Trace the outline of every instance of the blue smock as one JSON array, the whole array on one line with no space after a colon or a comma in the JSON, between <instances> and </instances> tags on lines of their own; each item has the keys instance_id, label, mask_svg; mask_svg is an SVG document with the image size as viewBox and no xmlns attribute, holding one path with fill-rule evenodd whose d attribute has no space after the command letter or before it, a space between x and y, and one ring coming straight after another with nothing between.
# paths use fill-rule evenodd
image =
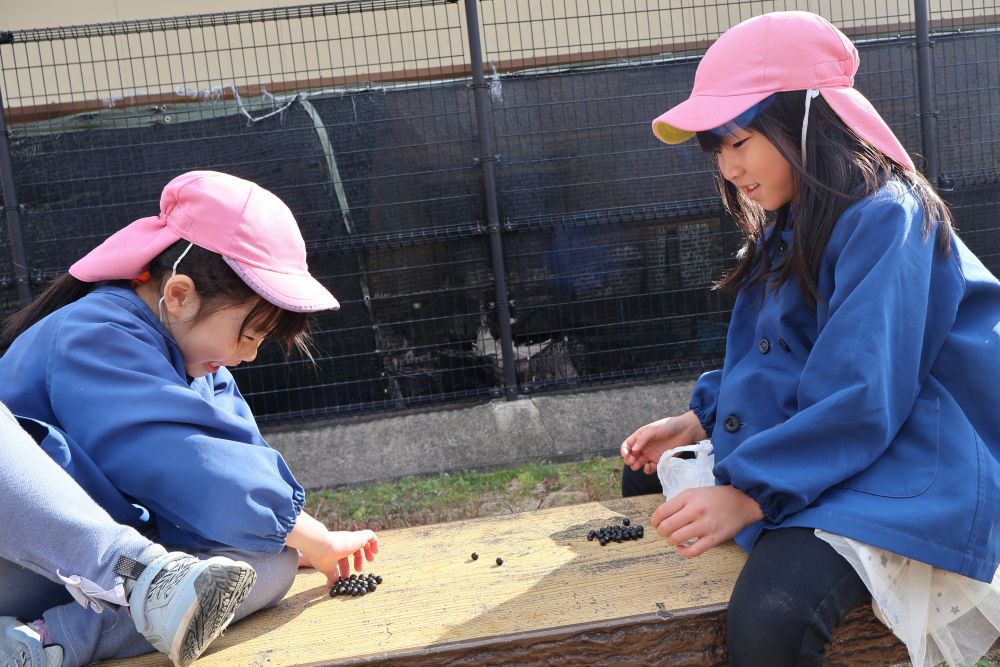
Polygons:
<instances>
[{"instance_id":1,"label":"blue smock","mask_svg":"<svg viewBox=\"0 0 1000 667\"><path fill-rule=\"evenodd\" d=\"M224 366L213 374L189 381L179 347L149 308L130 288L103 285L79 300L47 316L19 336L0 360L0 398L17 416L35 421L43 447L116 519L136 526L138 515L131 503L148 508L162 543L181 549L226 545L259 552L279 552L304 503L304 493L280 454L266 443L230 372Z\"/></svg>"},{"instance_id":2,"label":"blue smock","mask_svg":"<svg viewBox=\"0 0 1000 667\"><path fill-rule=\"evenodd\" d=\"M714 442L716 481L742 490L759 504L765 518L740 531L736 542L749 551L763 530L791 526L819 528L983 581L992 580L1000 555L1000 284L958 238L952 240L950 253L941 252L934 229L929 239L922 234L923 207L906 186L892 181L874 194L848 208L836 224L821 259L818 278L819 302L815 309L806 305L795 280L741 290L734 304L723 369L704 374L695 385L691 405ZM784 231L774 253L776 262L791 245L793 231Z\"/></svg>"}]
</instances>

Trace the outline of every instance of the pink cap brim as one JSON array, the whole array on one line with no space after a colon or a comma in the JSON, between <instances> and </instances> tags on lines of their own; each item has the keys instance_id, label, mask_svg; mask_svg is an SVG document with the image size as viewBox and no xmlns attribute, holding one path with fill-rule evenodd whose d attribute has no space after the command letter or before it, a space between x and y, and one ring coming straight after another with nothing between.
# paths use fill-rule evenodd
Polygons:
<instances>
[{"instance_id":1,"label":"pink cap brim","mask_svg":"<svg viewBox=\"0 0 1000 667\"><path fill-rule=\"evenodd\" d=\"M830 106L844 122L849 127L857 134L878 148L887 155L911 170L916 170L912 160L898 139L868 99L854 88L844 87L842 88L821 88L820 92Z\"/></svg>"},{"instance_id":2,"label":"pink cap brim","mask_svg":"<svg viewBox=\"0 0 1000 667\"><path fill-rule=\"evenodd\" d=\"M697 132L710 130L724 125L772 94L772 92L757 92L750 94L735 96L693 96L670 109L653 120L652 127L654 134L663 142L669 144L679 144L689 139Z\"/></svg>"},{"instance_id":3,"label":"pink cap brim","mask_svg":"<svg viewBox=\"0 0 1000 667\"><path fill-rule=\"evenodd\" d=\"M223 257L227 263L256 293L269 302L283 309L299 312L311 312L340 309L340 305L336 298L320 283L308 273L282 273L239 262L228 257Z\"/></svg>"}]
</instances>

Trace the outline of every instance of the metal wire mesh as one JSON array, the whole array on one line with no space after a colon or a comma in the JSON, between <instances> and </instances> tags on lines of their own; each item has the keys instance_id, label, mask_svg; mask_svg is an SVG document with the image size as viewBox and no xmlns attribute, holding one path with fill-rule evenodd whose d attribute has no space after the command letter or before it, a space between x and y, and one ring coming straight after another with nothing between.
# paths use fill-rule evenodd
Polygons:
<instances>
[{"instance_id":1,"label":"metal wire mesh","mask_svg":"<svg viewBox=\"0 0 1000 667\"><path fill-rule=\"evenodd\" d=\"M648 122L689 92L698 58L727 27L767 10L804 9L825 15L856 40L863 61L856 85L879 109L920 165L923 148L911 0L665 3L639 0L562 3L504 0L468 3L480 13L470 18L461 4L446 0L351 0L298 7L0 33L0 84L32 283L35 291L101 239L136 218L156 212L162 185L179 172L200 168L220 169L257 181L283 198L299 218L315 275L337 295L343 308L315 318L316 365L272 351L236 373L242 389L264 422L502 396L506 363L515 368L518 394L630 379L685 375L720 364L731 303L708 287L728 267L741 238L721 210L713 165L693 142L667 148L652 137ZM997 5L968 0L931 4L940 178L965 239L994 271L1000 270L1000 185L997 178L1000 95ZM470 86L469 22L480 28L491 124L481 125ZM0 231L0 309L8 313L18 302L5 216ZM495 188L505 267L500 275L491 263L485 188ZM504 359L496 300L496 282L506 283L513 359ZM490 133L497 156L479 156L479 132ZM484 184L483 158L495 165L495 181Z\"/></svg>"}]
</instances>

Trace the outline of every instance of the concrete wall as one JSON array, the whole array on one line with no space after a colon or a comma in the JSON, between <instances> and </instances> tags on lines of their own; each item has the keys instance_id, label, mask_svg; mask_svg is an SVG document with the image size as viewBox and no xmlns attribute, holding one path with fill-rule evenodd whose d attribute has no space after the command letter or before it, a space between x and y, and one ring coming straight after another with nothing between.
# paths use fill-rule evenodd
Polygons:
<instances>
[{"instance_id":1,"label":"concrete wall","mask_svg":"<svg viewBox=\"0 0 1000 667\"><path fill-rule=\"evenodd\" d=\"M282 452L299 481L309 489L325 486L362 484L366 482L447 471L496 468L533 460L570 460L617 453L621 441L641 425L686 411L694 380L622 386L576 393L554 393L510 402L499 400L484 404L363 419L351 419L264 430L270 444Z\"/></svg>"}]
</instances>

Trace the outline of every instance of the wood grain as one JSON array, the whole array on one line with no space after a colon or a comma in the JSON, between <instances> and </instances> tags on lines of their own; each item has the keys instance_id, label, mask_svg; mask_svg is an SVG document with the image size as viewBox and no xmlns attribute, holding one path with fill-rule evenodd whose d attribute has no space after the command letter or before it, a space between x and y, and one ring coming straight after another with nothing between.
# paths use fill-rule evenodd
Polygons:
<instances>
[{"instance_id":1,"label":"wood grain","mask_svg":"<svg viewBox=\"0 0 1000 667\"><path fill-rule=\"evenodd\" d=\"M648 518L663 496L647 496L480 519L381 532L380 555L369 569L385 578L376 592L359 598L330 598L322 575L305 569L281 604L232 626L195 664L202 666L352 665L356 664L427 665L725 665L724 637L725 607L746 555L731 542L690 561L679 557L648 525ZM882 665L906 658L901 646L866 608L854 612L837 632L831 650L831 664ZM647 525L645 539L604 546L586 540L587 531L618 522L627 515L635 525ZM169 665L165 656L153 654L131 660L105 663L132 667ZM469 555L475 550L481 557L474 562Z\"/></svg>"}]
</instances>

